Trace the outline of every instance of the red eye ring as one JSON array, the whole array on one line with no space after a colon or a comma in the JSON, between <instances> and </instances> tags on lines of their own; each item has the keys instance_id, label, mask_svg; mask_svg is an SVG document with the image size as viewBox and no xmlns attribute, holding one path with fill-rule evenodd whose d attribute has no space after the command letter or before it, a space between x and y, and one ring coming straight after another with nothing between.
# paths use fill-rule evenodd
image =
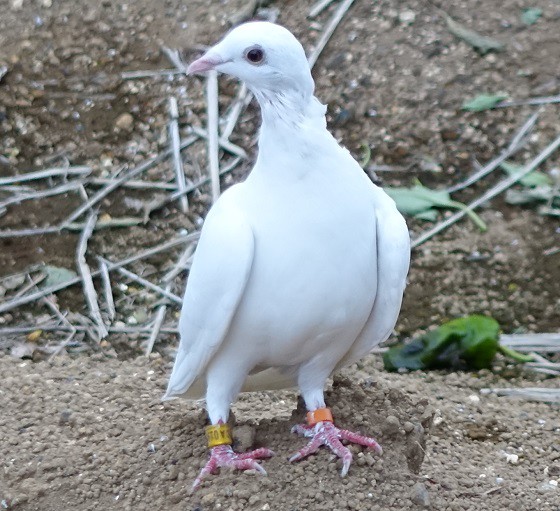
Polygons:
<instances>
[{"instance_id":1,"label":"red eye ring","mask_svg":"<svg viewBox=\"0 0 560 511\"><path fill-rule=\"evenodd\" d=\"M253 47L246 52L245 56L248 61L253 64L261 64L264 60L264 51L262 48L258 47Z\"/></svg>"}]
</instances>

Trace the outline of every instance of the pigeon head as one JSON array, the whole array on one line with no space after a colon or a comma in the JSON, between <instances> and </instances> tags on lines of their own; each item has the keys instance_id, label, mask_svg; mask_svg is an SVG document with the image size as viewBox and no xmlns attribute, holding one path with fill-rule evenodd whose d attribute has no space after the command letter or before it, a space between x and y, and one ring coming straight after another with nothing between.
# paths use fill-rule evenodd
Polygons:
<instances>
[{"instance_id":1,"label":"pigeon head","mask_svg":"<svg viewBox=\"0 0 560 511\"><path fill-rule=\"evenodd\" d=\"M224 38L188 67L188 74L204 72L214 69L220 72L236 77L245 82L256 95L273 100L272 96L297 94L306 98L313 95L314 85L309 66L303 47L290 31L279 25L267 22L249 22L234 28Z\"/></svg>"}]
</instances>

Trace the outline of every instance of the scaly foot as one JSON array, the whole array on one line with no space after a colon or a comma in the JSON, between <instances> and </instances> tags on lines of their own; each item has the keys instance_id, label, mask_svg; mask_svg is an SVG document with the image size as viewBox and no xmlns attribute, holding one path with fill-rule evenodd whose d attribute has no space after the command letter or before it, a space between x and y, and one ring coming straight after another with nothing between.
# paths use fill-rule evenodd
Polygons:
<instances>
[{"instance_id":1,"label":"scaly foot","mask_svg":"<svg viewBox=\"0 0 560 511\"><path fill-rule=\"evenodd\" d=\"M212 448L210 452L210 459L194 481L191 492L194 492L199 486L204 478L211 474L216 474L219 468L225 467L240 470L246 470L253 469L263 475L267 475L265 469L259 464L257 460L270 457L274 455L272 450L265 448L260 448L249 452L241 453L234 452L230 445L219 445Z\"/></svg>"},{"instance_id":2,"label":"scaly foot","mask_svg":"<svg viewBox=\"0 0 560 511\"><path fill-rule=\"evenodd\" d=\"M382 455L382 448L373 438L365 436L346 430L340 429L331 422L326 421L324 422L319 422L313 426L305 425L297 425L292 428L292 432L311 439L307 446L295 453L288 461L293 462L298 461L317 451L323 445L327 447L337 456L342 459L343 465L340 476L344 477L348 472L352 459L352 454L349 449L342 444L341 440L361 445L373 450Z\"/></svg>"}]
</instances>

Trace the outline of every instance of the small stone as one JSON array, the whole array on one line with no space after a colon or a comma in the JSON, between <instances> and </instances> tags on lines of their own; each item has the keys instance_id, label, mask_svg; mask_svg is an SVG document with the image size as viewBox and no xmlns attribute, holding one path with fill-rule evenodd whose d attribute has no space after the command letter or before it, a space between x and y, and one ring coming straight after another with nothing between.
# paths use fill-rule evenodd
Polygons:
<instances>
[{"instance_id":1,"label":"small stone","mask_svg":"<svg viewBox=\"0 0 560 511\"><path fill-rule=\"evenodd\" d=\"M414 424L408 421L406 421L403 425L404 431L407 433L409 433L413 431L414 429Z\"/></svg>"},{"instance_id":2,"label":"small stone","mask_svg":"<svg viewBox=\"0 0 560 511\"><path fill-rule=\"evenodd\" d=\"M249 425L243 425L237 426L233 429L233 438L235 443L235 447L237 451L244 452L249 450L253 447L256 431L255 433L255 428Z\"/></svg>"},{"instance_id":3,"label":"small stone","mask_svg":"<svg viewBox=\"0 0 560 511\"><path fill-rule=\"evenodd\" d=\"M115 124L116 128L120 130L126 131L130 131L132 128L134 120L131 114L127 113L123 113L116 119Z\"/></svg>"},{"instance_id":4,"label":"small stone","mask_svg":"<svg viewBox=\"0 0 560 511\"><path fill-rule=\"evenodd\" d=\"M410 25L414 23L416 15L414 11L408 10L403 10L405 11L401 11L398 15L398 19L401 24L406 25Z\"/></svg>"},{"instance_id":5,"label":"small stone","mask_svg":"<svg viewBox=\"0 0 560 511\"><path fill-rule=\"evenodd\" d=\"M506 454L506 459L507 463L516 464L518 464L519 460L519 456L515 454Z\"/></svg>"},{"instance_id":6,"label":"small stone","mask_svg":"<svg viewBox=\"0 0 560 511\"><path fill-rule=\"evenodd\" d=\"M386 417L385 422L383 426L383 430L386 435L391 436L396 434L399 432L400 424L398 418L392 415L390 415Z\"/></svg>"},{"instance_id":7,"label":"small stone","mask_svg":"<svg viewBox=\"0 0 560 511\"><path fill-rule=\"evenodd\" d=\"M59 424L62 425L67 425L67 424L71 425L75 424L76 420L76 419L73 415L73 414L72 410L66 409L61 412L59 418Z\"/></svg>"},{"instance_id":8,"label":"small stone","mask_svg":"<svg viewBox=\"0 0 560 511\"><path fill-rule=\"evenodd\" d=\"M553 492L558 490L558 483L555 484L551 484L551 482L542 482L538 487L539 492L544 493Z\"/></svg>"},{"instance_id":9,"label":"small stone","mask_svg":"<svg viewBox=\"0 0 560 511\"><path fill-rule=\"evenodd\" d=\"M410 496L412 502L417 505L426 508L430 507L430 501L429 494L426 487L424 483L416 483L412 488Z\"/></svg>"}]
</instances>

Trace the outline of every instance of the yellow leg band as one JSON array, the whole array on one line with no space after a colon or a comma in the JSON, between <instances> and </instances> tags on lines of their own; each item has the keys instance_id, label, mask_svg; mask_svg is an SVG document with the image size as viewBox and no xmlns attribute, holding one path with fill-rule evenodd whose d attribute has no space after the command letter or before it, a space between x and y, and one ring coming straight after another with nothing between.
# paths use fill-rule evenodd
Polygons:
<instances>
[{"instance_id":1,"label":"yellow leg band","mask_svg":"<svg viewBox=\"0 0 560 511\"><path fill-rule=\"evenodd\" d=\"M207 426L205 430L208 441L208 447L210 448L215 447L221 445L229 445L233 442L231 434L231 427L227 424L220 424L214 425Z\"/></svg>"}]
</instances>

